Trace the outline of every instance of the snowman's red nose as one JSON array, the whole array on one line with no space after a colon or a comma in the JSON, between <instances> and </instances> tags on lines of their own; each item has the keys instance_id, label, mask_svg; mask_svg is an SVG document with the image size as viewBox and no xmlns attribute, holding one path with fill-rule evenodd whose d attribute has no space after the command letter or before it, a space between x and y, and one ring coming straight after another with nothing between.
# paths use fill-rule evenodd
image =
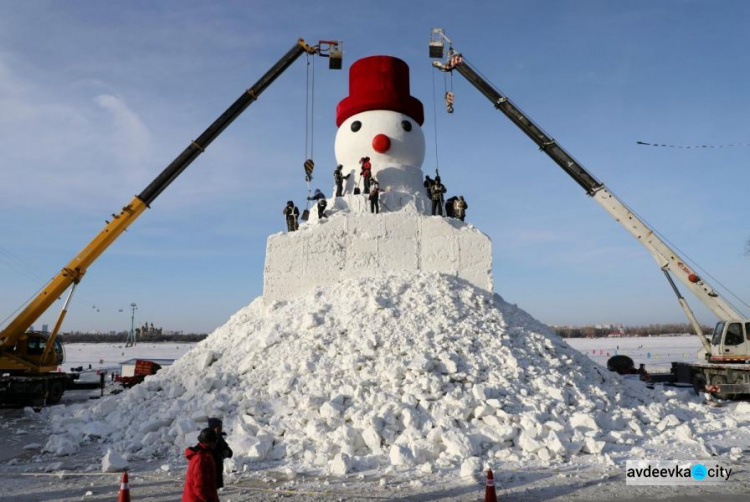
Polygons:
<instances>
[{"instance_id":1,"label":"snowman's red nose","mask_svg":"<svg viewBox=\"0 0 750 502\"><path fill-rule=\"evenodd\" d=\"M373 139L372 143L373 149L379 153L384 153L388 151L391 145L390 139L386 135L382 134L377 134Z\"/></svg>"}]
</instances>

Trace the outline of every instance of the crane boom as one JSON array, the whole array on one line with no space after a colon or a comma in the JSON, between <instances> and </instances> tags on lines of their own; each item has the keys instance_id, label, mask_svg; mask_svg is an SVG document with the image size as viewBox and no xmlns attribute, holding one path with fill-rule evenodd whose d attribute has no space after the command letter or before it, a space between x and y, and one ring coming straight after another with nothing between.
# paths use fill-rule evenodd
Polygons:
<instances>
[{"instance_id":1,"label":"crane boom","mask_svg":"<svg viewBox=\"0 0 750 502\"><path fill-rule=\"evenodd\" d=\"M451 47L445 62L433 61L433 66L444 72L450 72L455 70L465 78L532 140L572 178L632 235L648 249L662 270L671 274L683 284L722 321L741 320L745 317L738 311L709 284L691 269L683 258L663 240L621 200L591 174L550 136L545 132L514 104L511 100L483 78L462 56ZM690 312L688 315L705 348L709 349L710 344ZM438 28L432 32L449 41ZM688 314L689 309L682 299L681 304ZM433 48L431 42L431 56Z\"/></svg>"},{"instance_id":2,"label":"crane boom","mask_svg":"<svg viewBox=\"0 0 750 502\"><path fill-rule=\"evenodd\" d=\"M52 304L70 285L79 283L89 267L150 205L158 196L168 186L246 109L258 99L259 95L303 53L326 55L321 53L321 49L330 51L329 57L337 56L340 62L341 53L338 49L338 42L325 41L316 46L310 46L303 39L299 39L295 45L270 68L253 86L249 88L195 140L190 143L141 193L133 198L95 237L83 250L78 253L0 333L0 355L3 361L9 360L11 356L1 351L13 347L19 338ZM46 344L45 357L53 345L56 330ZM36 371L49 371L39 365ZM18 360L14 357L14 364L19 364Z\"/></svg>"}]
</instances>

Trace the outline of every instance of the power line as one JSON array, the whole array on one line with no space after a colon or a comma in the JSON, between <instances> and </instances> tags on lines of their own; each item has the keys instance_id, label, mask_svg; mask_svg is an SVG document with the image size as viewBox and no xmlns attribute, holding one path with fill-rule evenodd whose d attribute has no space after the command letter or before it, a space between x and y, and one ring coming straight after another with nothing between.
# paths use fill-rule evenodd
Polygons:
<instances>
[{"instance_id":1,"label":"power line","mask_svg":"<svg viewBox=\"0 0 750 502\"><path fill-rule=\"evenodd\" d=\"M640 141L635 142L639 145L657 147L661 147L683 149L716 149L738 147L746 147L750 146L750 143L734 143L730 144L710 145L676 145L653 143L651 143Z\"/></svg>"}]
</instances>

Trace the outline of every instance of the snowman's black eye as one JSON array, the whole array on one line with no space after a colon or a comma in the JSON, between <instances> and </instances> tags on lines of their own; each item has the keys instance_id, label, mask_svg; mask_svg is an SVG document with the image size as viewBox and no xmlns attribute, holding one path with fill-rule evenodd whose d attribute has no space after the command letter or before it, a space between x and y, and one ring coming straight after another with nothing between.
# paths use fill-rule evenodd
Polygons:
<instances>
[{"instance_id":1,"label":"snowman's black eye","mask_svg":"<svg viewBox=\"0 0 750 502\"><path fill-rule=\"evenodd\" d=\"M406 120L405 120L401 122L401 125L404 130L404 131L409 132L412 130L412 125L410 121Z\"/></svg>"},{"instance_id":2,"label":"snowman's black eye","mask_svg":"<svg viewBox=\"0 0 750 502\"><path fill-rule=\"evenodd\" d=\"M352 132L358 132L360 129L362 125L360 121L355 121L351 124L351 128Z\"/></svg>"}]
</instances>

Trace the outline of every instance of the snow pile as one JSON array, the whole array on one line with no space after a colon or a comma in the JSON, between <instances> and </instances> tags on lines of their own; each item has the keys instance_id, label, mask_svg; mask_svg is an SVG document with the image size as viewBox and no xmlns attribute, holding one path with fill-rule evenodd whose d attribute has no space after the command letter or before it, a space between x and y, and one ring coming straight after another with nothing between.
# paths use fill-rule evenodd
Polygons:
<instances>
[{"instance_id":1,"label":"snow pile","mask_svg":"<svg viewBox=\"0 0 750 502\"><path fill-rule=\"evenodd\" d=\"M283 303L258 298L173 365L126 392L89 406L59 407L50 412L54 431L46 450L66 453L82 442L98 440L133 458L179 458L211 415L221 417L235 456L230 462L236 469L247 463L272 462L277 466L341 475L366 469L416 468L423 472L474 472L489 460L556 462L587 455L607 463L609 453L644 451L632 447L658 441L701 447L703 441L695 433L698 405L645 389L639 382L628 382L596 366L523 311L452 276L426 272L348 280Z\"/></svg>"}]
</instances>

